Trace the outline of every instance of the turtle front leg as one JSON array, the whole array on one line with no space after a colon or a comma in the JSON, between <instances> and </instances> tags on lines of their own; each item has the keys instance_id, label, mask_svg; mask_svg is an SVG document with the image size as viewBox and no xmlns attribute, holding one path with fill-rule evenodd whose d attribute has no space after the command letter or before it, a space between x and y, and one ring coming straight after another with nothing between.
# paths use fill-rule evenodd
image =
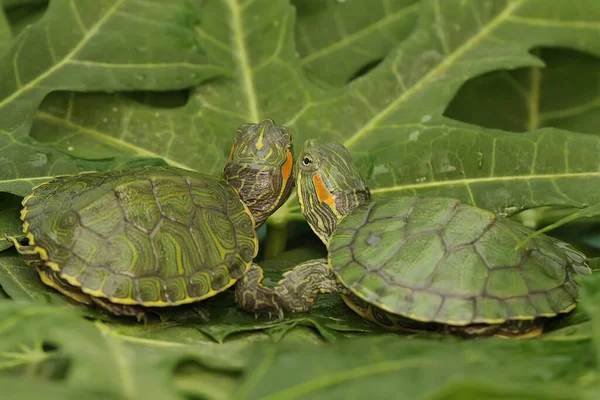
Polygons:
<instances>
[{"instance_id":1,"label":"turtle front leg","mask_svg":"<svg viewBox=\"0 0 600 400\"><path fill-rule=\"evenodd\" d=\"M276 313L281 319L284 312L304 312L310 310L320 294L329 293L345 293L347 289L339 282L329 267L326 259L315 259L299 264L291 270L285 273L275 287L271 288L264 286L262 282L264 275L261 267L254 263L244 278L239 280L236 286L236 301L241 307L250 312L263 312Z\"/></svg>"},{"instance_id":2,"label":"turtle front leg","mask_svg":"<svg viewBox=\"0 0 600 400\"><path fill-rule=\"evenodd\" d=\"M246 311L257 314L261 312L265 312L277 314L279 318L283 318L283 311L279 303L274 289L267 287L262 284L264 277L264 273L263 268L256 264L252 264L244 276L238 280L235 286L235 299L237 304Z\"/></svg>"},{"instance_id":3,"label":"turtle front leg","mask_svg":"<svg viewBox=\"0 0 600 400\"><path fill-rule=\"evenodd\" d=\"M326 258L311 260L301 263L283 275L283 279L278 282L274 289L277 295L281 306L287 312L304 312L310 310L318 298L319 294L334 293L346 293L347 289L339 281L331 269Z\"/></svg>"}]
</instances>

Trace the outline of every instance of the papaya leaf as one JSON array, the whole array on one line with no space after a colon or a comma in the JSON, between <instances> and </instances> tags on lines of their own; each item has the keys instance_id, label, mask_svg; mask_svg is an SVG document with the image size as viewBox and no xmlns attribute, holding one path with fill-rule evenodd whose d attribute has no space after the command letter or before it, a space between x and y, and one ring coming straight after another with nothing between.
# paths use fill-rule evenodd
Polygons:
<instances>
[{"instance_id":1,"label":"papaya leaf","mask_svg":"<svg viewBox=\"0 0 600 400\"><path fill-rule=\"evenodd\" d=\"M370 396L374 398L419 399L465 398L534 399L592 399L598 394L597 383L589 374L589 368L596 364L593 348L589 341L560 342L556 341L510 341L494 339L478 341L447 340L443 341L417 338L399 341L397 337L380 337L347 340L326 348L285 344L255 347L242 381L233 398L290 399L308 398L322 399Z\"/></svg>"},{"instance_id":2,"label":"papaya leaf","mask_svg":"<svg viewBox=\"0 0 600 400\"><path fill-rule=\"evenodd\" d=\"M554 1L550 8L545 1L525 0L521 1L499 1L488 4L475 1L422 1L419 23L410 36L377 67L361 79L350 85L344 93L326 102L307 105L301 116L294 118L294 127L304 135L343 142L349 149L377 199L406 194L440 195L459 198L467 202L507 215L529 208L545 205L567 205L580 207L597 202L600 194L590 182L598 180L599 174L595 154L598 138L549 128L519 134L474 126L444 117L444 111L460 87L469 79L487 72L521 67L542 67L541 60L528 52L532 48L542 46L569 46L598 55L600 51L598 42L592 38L596 33L588 24L595 25L599 12L595 2L581 1L576 3L588 11L581 14L567 1ZM285 221L298 211L297 205L291 202L280 210L277 219Z\"/></svg>"},{"instance_id":3,"label":"papaya leaf","mask_svg":"<svg viewBox=\"0 0 600 400\"><path fill-rule=\"evenodd\" d=\"M38 179L52 175L79 172L79 168L72 158L31 141L29 133L37 107L49 92L63 90L91 91L140 90L160 90L184 88L220 74L228 73L228 69L211 61L202 39L193 30L198 19L188 1L180 0L166 3L161 1L105 0L91 2L83 0L58 0L52 2L43 17L21 33L0 61L0 78L4 84L0 88L0 113L2 117L0 127L0 190L21 194Z\"/></svg>"},{"instance_id":4,"label":"papaya leaf","mask_svg":"<svg viewBox=\"0 0 600 400\"><path fill-rule=\"evenodd\" d=\"M22 222L19 218L21 208L21 197L16 196L5 193L0 193L0 252L12 246L4 237L5 233L18 239L22 239L25 235L22 231Z\"/></svg>"},{"instance_id":5,"label":"papaya leaf","mask_svg":"<svg viewBox=\"0 0 600 400\"><path fill-rule=\"evenodd\" d=\"M178 388L174 375L186 375L185 366L192 364L202 369L203 374L197 373L196 377L204 378L195 383L196 390L226 398L226 393L219 393L219 388L211 387L217 382L236 381L236 375L240 373L245 365L247 343L243 342L215 348L215 344L195 341L188 334L185 344L174 340L132 336L117 329L112 329L104 323L87 321L64 309L14 301L8 302L0 302L0 334L3 339L0 344L0 375L12 375L14 392L10 392L14 398L21 398L21 392L38 393L35 387L31 389L17 383L32 378L55 386L51 393L61 390L82 395L92 394L101 398L137 399L142 398L180 399L186 387Z\"/></svg>"},{"instance_id":6,"label":"papaya leaf","mask_svg":"<svg viewBox=\"0 0 600 400\"><path fill-rule=\"evenodd\" d=\"M3 9L0 7L0 55L3 55L8 47L9 47L13 37L9 22Z\"/></svg>"},{"instance_id":7,"label":"papaya leaf","mask_svg":"<svg viewBox=\"0 0 600 400\"><path fill-rule=\"evenodd\" d=\"M292 2L296 9L298 20L296 26L296 44L300 57L300 63L308 74L326 84L337 86L341 86L378 63L399 43L411 32L415 25L419 9L419 0L405 0L390 2L381 0L369 1L369 12L364 12L364 4L356 1L318 0L297 0Z\"/></svg>"},{"instance_id":8,"label":"papaya leaf","mask_svg":"<svg viewBox=\"0 0 600 400\"><path fill-rule=\"evenodd\" d=\"M294 40L295 17L292 6L281 0L266 5L265 1L240 2L229 0L206 2L196 7L197 15L213 15L217 18L201 19L195 30L213 59L235 70L235 76L219 78L195 87L185 105L172 109L141 106L130 98L67 94L49 100L37 115L39 133L31 134L38 139L65 148L96 150L126 156L161 156L171 164L216 174L225 161L233 132L242 123L270 117L293 128L297 144L310 137L341 142L348 146L377 199L402 194L430 194L452 196L502 214L512 214L531 207L554 205L582 207L600 200L600 192L590 183L600 176L595 158L599 138L546 128L522 134L477 127L444 117L444 111L460 87L471 78L488 72L518 67L542 67L542 62L528 50L545 45L572 47L594 54L600 53L594 30L587 27L596 20L598 10L595 1L579 0L576 13L570 1L558 0L550 8L541 0L502 0L488 7L477 1L443 1L427 0L420 3L418 23L410 35L375 68L359 79L342 88L326 89L314 85L305 77ZM298 205L292 198L270 222L280 224L299 217ZM329 21L337 14L326 7L316 8L314 21ZM324 35L324 43L331 43L331 36ZM205 149L200 152L188 152L189 148ZM46 140L44 132L53 132Z\"/></svg>"},{"instance_id":9,"label":"papaya leaf","mask_svg":"<svg viewBox=\"0 0 600 400\"><path fill-rule=\"evenodd\" d=\"M521 132L530 131L544 127L551 127L592 134L597 134L600 123L598 112L600 105L600 76L598 72L600 65L600 57L571 49L542 47L531 51L545 63L543 68L533 67L491 72L467 82L459 91L444 113L447 117L490 128Z\"/></svg>"}]
</instances>

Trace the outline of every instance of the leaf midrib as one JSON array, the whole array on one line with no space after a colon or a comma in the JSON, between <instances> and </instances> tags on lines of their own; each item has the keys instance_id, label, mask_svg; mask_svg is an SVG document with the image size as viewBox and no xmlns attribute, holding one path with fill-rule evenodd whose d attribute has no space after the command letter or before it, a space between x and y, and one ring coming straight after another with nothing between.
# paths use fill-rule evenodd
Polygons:
<instances>
[{"instance_id":1,"label":"leaf midrib","mask_svg":"<svg viewBox=\"0 0 600 400\"><path fill-rule=\"evenodd\" d=\"M426 188L445 186L466 185L482 183L508 181L550 180L558 179L573 178L600 177L600 171L594 172L582 172L572 173L568 172L556 174L516 175L487 177L469 178L453 180L431 181L433 182L413 184L401 185L375 188L370 191L375 194L398 191L411 190Z\"/></svg>"},{"instance_id":2,"label":"leaf midrib","mask_svg":"<svg viewBox=\"0 0 600 400\"><path fill-rule=\"evenodd\" d=\"M258 122L260 117L259 114L257 98L254 84L252 71L243 32L242 9L236 0L225 0L230 10L231 15L230 30L231 30L234 53L239 62L239 78L242 84L242 88L245 95L248 107L250 122Z\"/></svg>"},{"instance_id":3,"label":"leaf midrib","mask_svg":"<svg viewBox=\"0 0 600 400\"><path fill-rule=\"evenodd\" d=\"M118 148L123 148L132 151L135 155L144 157L161 158L166 161L170 165L184 169L191 170L191 167L159 154L132 144L123 140L77 124L63 118L59 118L46 112L39 111L35 114L37 118L47 121L56 125L60 125L65 127L94 137Z\"/></svg>"},{"instance_id":4,"label":"leaf midrib","mask_svg":"<svg viewBox=\"0 0 600 400\"><path fill-rule=\"evenodd\" d=\"M345 370L320 377L307 382L303 382L263 397L262 400L292 399L318 391L324 390L332 386L339 385L349 381L367 378L373 375L382 374L409 368L423 367L429 365L436 364L436 362L420 358L392 361L385 361L368 365Z\"/></svg>"},{"instance_id":5,"label":"leaf midrib","mask_svg":"<svg viewBox=\"0 0 600 400\"><path fill-rule=\"evenodd\" d=\"M340 40L311 53L305 57L301 59L301 65L307 64L317 59L325 56L343 47L348 44L384 27L393 23L420 8L420 3L416 3L402 9L395 13L389 14L382 19L364 28L354 32L344 37Z\"/></svg>"},{"instance_id":6,"label":"leaf midrib","mask_svg":"<svg viewBox=\"0 0 600 400\"><path fill-rule=\"evenodd\" d=\"M510 4L500 13L475 35L473 36L463 44L457 48L455 52L447 56L437 67L433 69L412 86L401 94L396 100L392 102L380 112L378 113L365 124L357 132L343 143L348 148L352 146L376 126L380 122L401 106L405 102L418 92L428 83L436 78L459 59L464 54L484 38L501 23L505 21L512 12L522 4L523 0L517 0Z\"/></svg>"}]
</instances>

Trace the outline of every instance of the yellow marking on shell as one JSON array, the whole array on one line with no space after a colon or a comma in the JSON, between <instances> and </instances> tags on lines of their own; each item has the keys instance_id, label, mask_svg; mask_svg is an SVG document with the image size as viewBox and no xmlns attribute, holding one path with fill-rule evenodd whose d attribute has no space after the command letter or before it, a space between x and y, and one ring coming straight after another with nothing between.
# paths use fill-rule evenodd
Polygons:
<instances>
[{"instance_id":1,"label":"yellow marking on shell","mask_svg":"<svg viewBox=\"0 0 600 400\"><path fill-rule=\"evenodd\" d=\"M196 298L187 296L183 299L175 302L168 303L161 300L156 301L140 302L130 297L128 298L111 298L101 291L101 289L95 290L83 287L79 282L72 283L68 276L60 276L74 286L80 287L83 292L94 297L104 298L115 304L130 305L141 305L145 307L162 307L182 305L200 301L214 296L224 291L232 286L237 281L234 279L230 279L228 283L224 287L217 291L212 289L210 290L202 296Z\"/></svg>"},{"instance_id":2,"label":"yellow marking on shell","mask_svg":"<svg viewBox=\"0 0 600 400\"><path fill-rule=\"evenodd\" d=\"M47 266L54 271L58 272L60 271L60 267L58 263L50 261L46 261L45 265Z\"/></svg>"},{"instance_id":3,"label":"yellow marking on shell","mask_svg":"<svg viewBox=\"0 0 600 400\"><path fill-rule=\"evenodd\" d=\"M23 231L26 233L26 237L28 240L30 246L31 246L35 245L35 241L33 233L28 230L29 226L29 223L27 222L25 223L24 224L24 230L26 228L28 229Z\"/></svg>"},{"instance_id":4,"label":"yellow marking on shell","mask_svg":"<svg viewBox=\"0 0 600 400\"><path fill-rule=\"evenodd\" d=\"M103 213L104 215L100 218L89 221L88 222L86 225L88 226L96 224L99 222L104 221L111 218L115 213L120 212L120 208L119 207L115 207L110 213Z\"/></svg>"},{"instance_id":5,"label":"yellow marking on shell","mask_svg":"<svg viewBox=\"0 0 600 400\"><path fill-rule=\"evenodd\" d=\"M21 203L22 206L26 206L27 202L32 198L34 197L34 193L32 191L32 193L24 197Z\"/></svg>"},{"instance_id":6,"label":"yellow marking on shell","mask_svg":"<svg viewBox=\"0 0 600 400\"><path fill-rule=\"evenodd\" d=\"M46 261L49 259L47 251L43 248L39 246L35 246L35 248L37 251L39 255L41 260Z\"/></svg>"},{"instance_id":7,"label":"yellow marking on shell","mask_svg":"<svg viewBox=\"0 0 600 400\"><path fill-rule=\"evenodd\" d=\"M22 206L25 206L28 201L35 196L35 191L42 186L49 184L52 181L45 181L47 182L43 182L37 185L32 188L32 192L28 195L24 197L21 203Z\"/></svg>"},{"instance_id":8,"label":"yellow marking on shell","mask_svg":"<svg viewBox=\"0 0 600 400\"><path fill-rule=\"evenodd\" d=\"M179 275L183 275L185 274L185 270L183 266L182 259L182 253L181 248L176 240L170 235L168 235L171 241L175 247L176 253L176 261L178 272Z\"/></svg>"},{"instance_id":9,"label":"yellow marking on shell","mask_svg":"<svg viewBox=\"0 0 600 400\"><path fill-rule=\"evenodd\" d=\"M64 288L56 283L52 278L50 278L46 272L38 268L38 272L43 283L57 290L64 295L72 299L81 303L89 305L93 304L88 295L84 294L85 293L80 293L69 291Z\"/></svg>"}]
</instances>

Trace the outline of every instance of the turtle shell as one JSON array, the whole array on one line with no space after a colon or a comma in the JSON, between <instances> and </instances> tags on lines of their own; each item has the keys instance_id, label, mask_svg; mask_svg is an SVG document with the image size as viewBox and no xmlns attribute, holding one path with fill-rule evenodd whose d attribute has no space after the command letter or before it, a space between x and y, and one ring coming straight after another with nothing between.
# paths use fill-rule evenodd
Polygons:
<instances>
[{"instance_id":1,"label":"turtle shell","mask_svg":"<svg viewBox=\"0 0 600 400\"><path fill-rule=\"evenodd\" d=\"M70 284L92 296L106 298L117 304L152 306L169 306L193 302L210 297L226 289L245 273L258 250L256 233L252 216L233 188L220 178L171 167L150 167L127 170L85 174L57 178L34 189L33 193L24 199L22 217L28 238L45 264Z\"/></svg>"},{"instance_id":2,"label":"turtle shell","mask_svg":"<svg viewBox=\"0 0 600 400\"><path fill-rule=\"evenodd\" d=\"M329 243L329 262L340 280L358 297L388 312L422 322L436 322L451 325L490 324L552 316L572 310L576 304L577 286L573 276L577 273L590 273L585 256L570 246L544 235L533 238L523 247L517 249L517 245L533 231L516 222L450 198L399 197L390 200L362 205L343 218Z\"/></svg>"}]
</instances>

